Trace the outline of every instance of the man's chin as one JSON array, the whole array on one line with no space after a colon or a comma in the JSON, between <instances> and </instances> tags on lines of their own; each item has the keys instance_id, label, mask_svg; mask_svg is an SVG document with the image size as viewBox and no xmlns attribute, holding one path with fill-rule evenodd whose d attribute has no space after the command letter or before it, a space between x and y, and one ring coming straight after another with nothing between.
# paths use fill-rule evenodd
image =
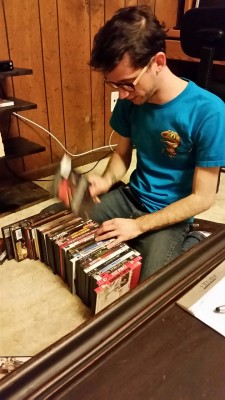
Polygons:
<instances>
[{"instance_id":1,"label":"man's chin","mask_svg":"<svg viewBox=\"0 0 225 400\"><path fill-rule=\"evenodd\" d=\"M132 103L136 105L140 105L144 104L146 100L142 97L138 96L135 97L131 99L129 99Z\"/></svg>"}]
</instances>

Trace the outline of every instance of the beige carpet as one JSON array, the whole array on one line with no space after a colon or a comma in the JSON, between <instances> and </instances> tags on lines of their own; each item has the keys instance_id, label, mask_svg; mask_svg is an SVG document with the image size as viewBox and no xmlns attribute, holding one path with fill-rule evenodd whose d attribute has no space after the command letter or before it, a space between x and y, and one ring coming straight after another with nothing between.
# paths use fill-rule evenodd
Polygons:
<instances>
[{"instance_id":1,"label":"beige carpet","mask_svg":"<svg viewBox=\"0 0 225 400\"><path fill-rule=\"evenodd\" d=\"M48 267L38 261L30 260L26 260L18 263L13 260L4 262L0 269L0 357L9 356L31 356L36 354L62 337L91 317L90 311L85 307L77 296L73 296L59 277L52 274ZM225 223L225 174L221 174L221 182L220 187L215 204L209 211L202 213L199 217L209 220ZM43 208L53 203L56 200L48 200L43 203L12 214L11 215L0 219L0 226L3 226L39 212ZM103 160L98 165L95 171L99 174L104 168L107 161ZM94 163L80 168L81 171L87 171L94 167ZM129 171L124 180L127 180L135 162L135 155L134 153L133 163ZM50 185L49 182L39 182L40 185L46 188Z\"/></svg>"},{"instance_id":2,"label":"beige carpet","mask_svg":"<svg viewBox=\"0 0 225 400\"><path fill-rule=\"evenodd\" d=\"M78 297L71 294L67 287L59 277L53 274L51 270L44 264L39 261L27 259L21 262L17 262L14 260L6 260L0 267L0 357L11 356L31 356L36 354L70 332L89 318L92 317L90 311L81 301ZM43 208L55 202L55 200L50 200L39 204L4 217L0 221L0 227L37 213Z\"/></svg>"}]
</instances>

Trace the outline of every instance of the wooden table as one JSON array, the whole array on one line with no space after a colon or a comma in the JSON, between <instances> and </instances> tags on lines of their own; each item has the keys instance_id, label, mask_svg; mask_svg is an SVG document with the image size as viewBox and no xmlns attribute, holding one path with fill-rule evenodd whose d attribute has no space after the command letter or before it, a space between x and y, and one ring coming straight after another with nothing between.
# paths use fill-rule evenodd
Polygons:
<instances>
[{"instance_id":1,"label":"wooden table","mask_svg":"<svg viewBox=\"0 0 225 400\"><path fill-rule=\"evenodd\" d=\"M20 400L31 399L60 399L67 400L72 399L93 400L97 399L120 400L225 400L225 340L222 336L176 305L176 300L208 274L225 259L225 228L223 224L206 223L207 227L212 230L213 234L144 282L132 291L68 335L24 364L24 365L1 380L0 399Z\"/></svg>"},{"instance_id":2,"label":"wooden table","mask_svg":"<svg viewBox=\"0 0 225 400\"><path fill-rule=\"evenodd\" d=\"M64 400L77 399L87 400L91 399L130 400L148 400L194 400L207 399L224 400L225 396L225 338L183 310L177 304L172 304L152 319L150 319L106 356L101 359L80 381L75 383L74 387L68 387L60 398Z\"/></svg>"}]
</instances>

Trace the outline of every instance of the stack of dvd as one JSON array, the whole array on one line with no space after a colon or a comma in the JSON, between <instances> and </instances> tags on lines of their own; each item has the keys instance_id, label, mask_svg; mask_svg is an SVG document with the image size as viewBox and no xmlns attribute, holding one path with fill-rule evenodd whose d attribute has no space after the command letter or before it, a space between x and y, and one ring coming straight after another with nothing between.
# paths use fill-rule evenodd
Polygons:
<instances>
[{"instance_id":1,"label":"stack of dvd","mask_svg":"<svg viewBox=\"0 0 225 400\"><path fill-rule=\"evenodd\" d=\"M99 312L113 301L109 295L109 291L114 287L122 286L125 276L129 276L125 291L125 286L122 291L116 290L115 297L119 298L129 290L135 287L139 280L141 265L141 257L140 253L133 249L125 243L121 243L111 249L107 249L107 244L103 245L102 247L86 256L78 259L76 265L76 274L77 278L76 283L76 290L78 295L87 306L91 308L94 313ZM107 302L102 301L103 293L108 298Z\"/></svg>"},{"instance_id":2,"label":"stack of dvd","mask_svg":"<svg viewBox=\"0 0 225 400\"><path fill-rule=\"evenodd\" d=\"M5 243L7 258L10 259L15 258L18 262L26 258L34 259L38 259L43 262L52 269L53 273L58 274L61 278L68 286L71 292L78 295L87 306L91 308L94 313L98 312L131 289L137 285L139 278L141 266L141 258L140 254L125 243L121 243L109 249L107 247L114 239L97 242L95 240L95 234L99 224L90 219L84 219L79 216L75 216L71 211L67 210L61 211L51 210L51 211L40 213L31 217L3 227L2 232Z\"/></svg>"}]
</instances>

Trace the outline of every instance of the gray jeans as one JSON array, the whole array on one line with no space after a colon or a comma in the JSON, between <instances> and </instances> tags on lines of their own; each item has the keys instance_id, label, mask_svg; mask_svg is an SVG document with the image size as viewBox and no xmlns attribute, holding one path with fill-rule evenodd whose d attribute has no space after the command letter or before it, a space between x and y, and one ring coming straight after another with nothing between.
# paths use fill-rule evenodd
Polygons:
<instances>
[{"instance_id":1,"label":"gray jeans","mask_svg":"<svg viewBox=\"0 0 225 400\"><path fill-rule=\"evenodd\" d=\"M129 241L130 246L140 252L143 258L142 261L142 267L140 281L144 280L167 264L174 259L183 253L183 247L187 236L190 231L190 225L186 222L182 222L160 230L145 233L136 238ZM93 210L92 219L100 223L113 218L136 218L149 212L140 203L139 205L136 199L131 197L132 195L129 188L119 188L111 191L101 196L101 203L95 205ZM196 242L195 237L192 243L189 237L189 242L185 249L186 250L194 245Z\"/></svg>"}]
</instances>

